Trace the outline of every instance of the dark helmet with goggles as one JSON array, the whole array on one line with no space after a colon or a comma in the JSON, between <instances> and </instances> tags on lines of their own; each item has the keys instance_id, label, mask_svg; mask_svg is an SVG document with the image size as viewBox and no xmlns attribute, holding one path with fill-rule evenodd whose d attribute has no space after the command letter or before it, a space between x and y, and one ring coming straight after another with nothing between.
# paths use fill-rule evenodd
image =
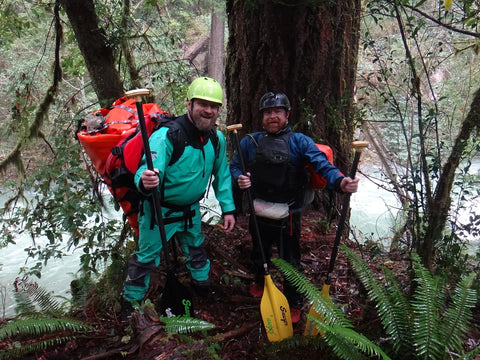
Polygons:
<instances>
[{"instance_id":1,"label":"dark helmet with goggles","mask_svg":"<svg viewBox=\"0 0 480 360\"><path fill-rule=\"evenodd\" d=\"M285 109L286 111L290 111L291 107L290 108L290 103L288 98L284 93L280 92L269 92L265 94L261 97L260 104L260 109L258 110L262 111L268 108L281 107Z\"/></svg>"}]
</instances>

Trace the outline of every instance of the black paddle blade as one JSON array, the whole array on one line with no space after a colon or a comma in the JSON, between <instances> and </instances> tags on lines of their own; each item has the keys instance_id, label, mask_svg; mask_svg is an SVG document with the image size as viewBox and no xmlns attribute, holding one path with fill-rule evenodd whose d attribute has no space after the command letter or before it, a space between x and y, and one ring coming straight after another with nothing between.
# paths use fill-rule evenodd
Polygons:
<instances>
[{"instance_id":1,"label":"black paddle blade","mask_svg":"<svg viewBox=\"0 0 480 360\"><path fill-rule=\"evenodd\" d=\"M173 273L167 271L167 276L165 286L164 288L160 305L162 314L168 317L173 316L181 316L194 317L192 295L188 288L181 284Z\"/></svg>"}]
</instances>

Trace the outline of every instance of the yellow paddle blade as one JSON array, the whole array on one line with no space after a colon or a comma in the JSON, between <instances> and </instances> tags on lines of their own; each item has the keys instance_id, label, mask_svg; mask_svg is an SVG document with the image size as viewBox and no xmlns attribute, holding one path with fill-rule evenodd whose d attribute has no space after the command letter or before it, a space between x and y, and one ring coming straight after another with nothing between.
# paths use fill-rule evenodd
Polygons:
<instances>
[{"instance_id":1,"label":"yellow paddle blade","mask_svg":"<svg viewBox=\"0 0 480 360\"><path fill-rule=\"evenodd\" d=\"M264 293L262 297L260 307L262 318L269 341L274 342L281 341L290 337L293 336L293 329L291 319L289 304L285 296L276 288L270 275L265 275L265 280Z\"/></svg>"},{"instance_id":2,"label":"yellow paddle blade","mask_svg":"<svg viewBox=\"0 0 480 360\"><path fill-rule=\"evenodd\" d=\"M304 336L314 336L318 335L319 332L317 327L314 321L313 321L307 316L306 324L304 332ZM309 315L316 319L323 320L323 318L315 309L315 302L311 307L308 314ZM330 285L324 284L322 290L322 294L328 296L329 296L329 293Z\"/></svg>"}]
</instances>

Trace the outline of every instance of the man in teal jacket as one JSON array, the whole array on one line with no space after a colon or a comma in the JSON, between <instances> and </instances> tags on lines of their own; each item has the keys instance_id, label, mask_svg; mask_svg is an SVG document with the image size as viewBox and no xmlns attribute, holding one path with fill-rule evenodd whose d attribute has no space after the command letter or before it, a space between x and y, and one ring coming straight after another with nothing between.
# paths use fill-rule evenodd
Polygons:
<instances>
[{"instance_id":1,"label":"man in teal jacket","mask_svg":"<svg viewBox=\"0 0 480 360\"><path fill-rule=\"evenodd\" d=\"M201 76L193 81L187 92L187 113L174 120L180 124L173 130L165 126L153 133L149 139L155 171L149 171L144 159L135 175L135 182L139 191L148 196L153 191L160 191L162 213L167 240L176 236L186 257L186 265L191 273L194 290L200 295L208 295L211 291L211 283L209 279L210 262L203 244L205 238L201 232L201 217L199 203L207 188L211 175L213 175L213 188L222 210L225 230L231 232L235 223L234 213L235 208L232 195L231 180L226 154L226 141L222 133L215 129L218 112L223 100L223 92L219 83L213 79ZM129 261L127 278L124 283L124 292L123 297L127 302L142 301L149 287L150 274L159 264L162 245L157 224L152 215L152 201L144 201L139 217L139 248ZM173 136L181 136L185 141L185 148L179 158L172 165L171 160L174 149Z\"/></svg>"}]
</instances>

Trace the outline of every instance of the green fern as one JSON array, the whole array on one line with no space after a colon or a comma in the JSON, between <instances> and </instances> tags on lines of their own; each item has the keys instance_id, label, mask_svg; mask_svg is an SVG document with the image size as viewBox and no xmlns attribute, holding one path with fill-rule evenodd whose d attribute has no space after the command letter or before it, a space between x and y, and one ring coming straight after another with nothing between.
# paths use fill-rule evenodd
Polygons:
<instances>
[{"instance_id":1,"label":"green fern","mask_svg":"<svg viewBox=\"0 0 480 360\"><path fill-rule=\"evenodd\" d=\"M339 307L334 304L330 297L324 294L301 273L290 264L282 259L275 258L271 260L280 270L286 280L296 287L298 291L304 294L313 305L317 313L322 314L323 322L332 325L337 325L346 328L352 328L353 326Z\"/></svg>"},{"instance_id":2,"label":"green fern","mask_svg":"<svg viewBox=\"0 0 480 360\"><path fill-rule=\"evenodd\" d=\"M71 319L43 317L38 315L27 319L13 320L0 328L0 341L5 345L0 352L0 359L8 359L14 356L19 356L43 350L49 347L62 344L84 334L93 328L90 326Z\"/></svg>"},{"instance_id":3,"label":"green fern","mask_svg":"<svg viewBox=\"0 0 480 360\"><path fill-rule=\"evenodd\" d=\"M358 277L366 289L368 293L369 298L376 303L376 307L379 314L386 333L391 337L394 350L398 353L412 353L413 349L413 340L411 330L413 326L413 322L411 317L412 309L406 296L401 289L392 272L387 269L384 271L385 275L385 284L383 284L371 270L368 264L367 264L349 248L345 246L341 246L342 251L345 253Z\"/></svg>"},{"instance_id":4,"label":"green fern","mask_svg":"<svg viewBox=\"0 0 480 360\"><path fill-rule=\"evenodd\" d=\"M28 344L23 344L15 343L5 350L0 350L0 360L9 359L13 357L19 357L28 354L41 351L49 347L63 344L75 338L74 337L70 337L57 337Z\"/></svg>"},{"instance_id":5,"label":"green fern","mask_svg":"<svg viewBox=\"0 0 480 360\"><path fill-rule=\"evenodd\" d=\"M327 343L332 348L336 355L343 359L365 359L364 354L367 354L369 359L376 357L380 357L383 359L390 359L381 348L371 342L368 338L352 329L338 326L320 326L319 329L323 335L324 339Z\"/></svg>"},{"instance_id":6,"label":"green fern","mask_svg":"<svg viewBox=\"0 0 480 360\"><path fill-rule=\"evenodd\" d=\"M161 317L161 321L165 322L165 329L168 333L172 333L185 334L213 329L215 325L200 319L182 316L177 316L173 317Z\"/></svg>"},{"instance_id":7,"label":"green fern","mask_svg":"<svg viewBox=\"0 0 480 360\"><path fill-rule=\"evenodd\" d=\"M444 344L446 349L454 349L457 353L461 351L464 339L469 329L468 325L473 316L471 309L476 305L477 300L476 291L471 288L474 282L476 275L472 272L470 275L462 279L457 287L455 288L451 303L444 316L440 329L442 338L441 343Z\"/></svg>"},{"instance_id":8,"label":"green fern","mask_svg":"<svg viewBox=\"0 0 480 360\"><path fill-rule=\"evenodd\" d=\"M0 340L3 340L8 337L12 338L16 336L41 336L45 334L57 332L82 332L90 330L90 326L77 322L71 319L61 318L42 318L39 317L35 318L16 320L8 323L0 328Z\"/></svg>"},{"instance_id":9,"label":"green fern","mask_svg":"<svg viewBox=\"0 0 480 360\"><path fill-rule=\"evenodd\" d=\"M200 319L183 316L166 317L160 316L160 320L165 324L164 328L167 333L174 334L187 334L200 331L204 331L212 329L216 326L208 322ZM158 318L159 316L155 309L154 304L148 299L138 305L137 310L141 313L149 314L153 318Z\"/></svg>"},{"instance_id":10,"label":"green fern","mask_svg":"<svg viewBox=\"0 0 480 360\"><path fill-rule=\"evenodd\" d=\"M390 270L384 269L385 283L381 282L366 263L350 249L341 244L340 249L345 253L358 277L368 291L370 299L377 303L377 309L385 330L391 337L394 350L399 357L413 359L417 358L426 359L447 359L450 352L462 353L463 343L472 315L471 309L477 304L477 294L471 288L476 276L473 272L464 278L458 283L453 292L449 293L443 281L438 277L434 277L422 264L420 258L417 254L412 254L412 259L417 286L411 300L404 294ZM470 354L479 352L475 349Z\"/></svg>"},{"instance_id":11,"label":"green fern","mask_svg":"<svg viewBox=\"0 0 480 360\"><path fill-rule=\"evenodd\" d=\"M31 286L24 290L15 291L14 296L16 303L15 313L22 314L40 312L55 315L60 315L64 313L64 309L60 303L52 298L52 295L44 288L35 286Z\"/></svg>"},{"instance_id":12,"label":"green fern","mask_svg":"<svg viewBox=\"0 0 480 360\"><path fill-rule=\"evenodd\" d=\"M285 278L296 287L298 291L304 293L314 304L315 309L321 316L321 320L308 315L309 319L314 322L322 336L323 340L327 343L336 355L342 359L351 360L359 359L364 359L364 354L369 355L369 359L374 356L384 359L390 359L378 346L372 343L369 339L353 330L353 326L342 311L335 305L329 296L323 294L302 274L287 262L281 259L272 259L272 261L280 270Z\"/></svg>"},{"instance_id":13,"label":"green fern","mask_svg":"<svg viewBox=\"0 0 480 360\"><path fill-rule=\"evenodd\" d=\"M344 337L343 335L340 335L336 332L332 332L328 331L324 332L322 338L337 356L342 359L357 360L361 360L365 359L365 356L361 354L361 352L348 341Z\"/></svg>"},{"instance_id":14,"label":"green fern","mask_svg":"<svg viewBox=\"0 0 480 360\"><path fill-rule=\"evenodd\" d=\"M479 345L471 351L460 357L456 360L468 360L477 359L473 356L480 354L480 345Z\"/></svg>"},{"instance_id":15,"label":"green fern","mask_svg":"<svg viewBox=\"0 0 480 360\"><path fill-rule=\"evenodd\" d=\"M442 291L443 285L439 278L435 278L422 264L418 254L413 253L412 257L415 273L415 280L418 285L411 301L414 319L413 333L417 357L431 359L441 359L444 352L443 345L441 339L438 335L438 330L440 322L440 316L445 299L445 295Z\"/></svg>"},{"instance_id":16,"label":"green fern","mask_svg":"<svg viewBox=\"0 0 480 360\"><path fill-rule=\"evenodd\" d=\"M6 359L44 350L49 347L61 345L84 334L92 329L92 327L72 319L64 317L65 313L61 303L53 299L52 295L43 288L38 287L36 283L31 282L25 277L16 283L14 295L16 302L15 312L17 313L17 318L0 327L0 359Z\"/></svg>"}]
</instances>

